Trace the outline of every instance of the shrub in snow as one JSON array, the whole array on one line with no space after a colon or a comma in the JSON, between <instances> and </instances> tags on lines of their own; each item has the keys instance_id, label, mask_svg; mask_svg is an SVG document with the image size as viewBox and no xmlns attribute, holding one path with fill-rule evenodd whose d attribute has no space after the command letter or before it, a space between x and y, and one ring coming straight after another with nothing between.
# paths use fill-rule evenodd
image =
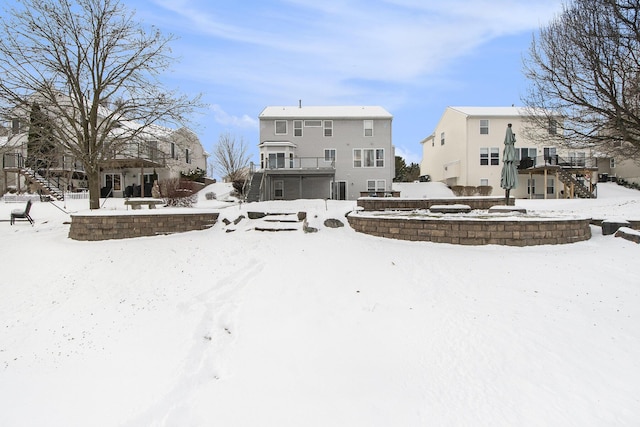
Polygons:
<instances>
[{"instance_id":1,"label":"shrub in snow","mask_svg":"<svg viewBox=\"0 0 640 427\"><path fill-rule=\"evenodd\" d=\"M207 192L205 195L206 200L215 200L216 198L216 193L212 192Z\"/></svg>"}]
</instances>

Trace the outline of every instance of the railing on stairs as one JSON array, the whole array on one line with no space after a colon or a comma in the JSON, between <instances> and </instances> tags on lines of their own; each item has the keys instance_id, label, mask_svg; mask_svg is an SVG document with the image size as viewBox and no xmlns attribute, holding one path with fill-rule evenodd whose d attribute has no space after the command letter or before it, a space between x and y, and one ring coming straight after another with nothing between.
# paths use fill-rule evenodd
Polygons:
<instances>
[{"instance_id":1,"label":"railing on stairs","mask_svg":"<svg viewBox=\"0 0 640 427\"><path fill-rule=\"evenodd\" d=\"M592 191L579 181L567 170L561 168L558 171L558 176L560 180L566 185L572 187L575 194L576 195L581 198L596 198L596 195Z\"/></svg>"},{"instance_id":2,"label":"railing on stairs","mask_svg":"<svg viewBox=\"0 0 640 427\"><path fill-rule=\"evenodd\" d=\"M55 198L55 199L60 201L64 200L64 192L53 183L49 180L41 175L37 172L30 168L25 167L20 170L22 174L31 179L31 181L41 188L44 192Z\"/></svg>"}]
</instances>

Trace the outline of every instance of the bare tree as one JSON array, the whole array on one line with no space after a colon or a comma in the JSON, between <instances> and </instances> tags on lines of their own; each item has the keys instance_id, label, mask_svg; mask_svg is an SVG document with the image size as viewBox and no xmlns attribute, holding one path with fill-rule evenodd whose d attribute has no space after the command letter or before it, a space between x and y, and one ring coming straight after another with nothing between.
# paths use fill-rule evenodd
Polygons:
<instances>
[{"instance_id":1,"label":"bare tree","mask_svg":"<svg viewBox=\"0 0 640 427\"><path fill-rule=\"evenodd\" d=\"M237 139L229 133L224 133L219 136L219 140L214 148L212 159L213 167L222 177L227 179L232 182L244 181L247 173L247 168L249 164L250 158L247 152L248 148L243 138Z\"/></svg>"},{"instance_id":2,"label":"bare tree","mask_svg":"<svg viewBox=\"0 0 640 427\"><path fill-rule=\"evenodd\" d=\"M15 117L16 111L28 112L31 104L37 102L43 112L54 118L51 123L56 142L83 163L88 181L91 209L99 209L100 185L100 167L103 162L114 157L126 145L143 139L155 124L182 123L187 115L199 104L199 97L191 98L163 88L158 78L174 61L170 54L169 43L173 40L173 36L164 36L157 30L146 31L134 18L134 13L125 9L120 0L16 0L0 19L0 94L2 114ZM122 126L124 121L136 124L131 126Z\"/></svg>"},{"instance_id":3,"label":"bare tree","mask_svg":"<svg viewBox=\"0 0 640 427\"><path fill-rule=\"evenodd\" d=\"M590 147L602 153L640 159L640 2L636 0L574 0L548 25L541 29L538 37L533 39L528 57L525 61L525 73L532 83L529 92L523 99L534 125L539 129L549 129L556 132L549 132L549 137L570 147Z\"/></svg>"}]
</instances>

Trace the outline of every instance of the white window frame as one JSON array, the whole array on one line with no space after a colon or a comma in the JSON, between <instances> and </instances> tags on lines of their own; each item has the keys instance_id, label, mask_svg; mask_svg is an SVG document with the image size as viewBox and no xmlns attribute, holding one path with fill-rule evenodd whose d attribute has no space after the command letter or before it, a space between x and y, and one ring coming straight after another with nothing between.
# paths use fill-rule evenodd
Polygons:
<instances>
[{"instance_id":1,"label":"white window frame","mask_svg":"<svg viewBox=\"0 0 640 427\"><path fill-rule=\"evenodd\" d=\"M527 194L531 195L535 195L536 185L536 179L534 178L528 178L527 181Z\"/></svg>"},{"instance_id":2,"label":"white window frame","mask_svg":"<svg viewBox=\"0 0 640 427\"><path fill-rule=\"evenodd\" d=\"M493 166L499 165L499 148L497 147L490 147L490 154L489 158L490 162L490 165Z\"/></svg>"},{"instance_id":3,"label":"white window frame","mask_svg":"<svg viewBox=\"0 0 640 427\"><path fill-rule=\"evenodd\" d=\"M322 127L322 121L320 120L304 120L304 127Z\"/></svg>"},{"instance_id":4,"label":"white window frame","mask_svg":"<svg viewBox=\"0 0 640 427\"><path fill-rule=\"evenodd\" d=\"M274 123L274 131L275 135L286 135L288 132L288 125L287 120L275 120ZM280 126L283 122L284 124L284 132L279 132L278 130L279 124Z\"/></svg>"},{"instance_id":5,"label":"white window frame","mask_svg":"<svg viewBox=\"0 0 640 427\"><path fill-rule=\"evenodd\" d=\"M337 153L337 150L333 148L328 148L324 149L324 161L327 162L335 162Z\"/></svg>"},{"instance_id":6,"label":"white window frame","mask_svg":"<svg viewBox=\"0 0 640 427\"><path fill-rule=\"evenodd\" d=\"M385 160L385 148L367 148L363 149L357 148L353 150L353 168L384 168Z\"/></svg>"},{"instance_id":7,"label":"white window frame","mask_svg":"<svg viewBox=\"0 0 640 427\"><path fill-rule=\"evenodd\" d=\"M333 135L333 120L324 120L323 123L323 135L326 137L332 137Z\"/></svg>"},{"instance_id":8,"label":"white window frame","mask_svg":"<svg viewBox=\"0 0 640 427\"><path fill-rule=\"evenodd\" d=\"M374 130L373 120L363 120L363 133L364 137L373 137L374 135L373 128Z\"/></svg>"},{"instance_id":9,"label":"white window frame","mask_svg":"<svg viewBox=\"0 0 640 427\"><path fill-rule=\"evenodd\" d=\"M481 179L480 180L480 186L488 186L489 184L489 179L483 178Z\"/></svg>"},{"instance_id":10,"label":"white window frame","mask_svg":"<svg viewBox=\"0 0 640 427\"><path fill-rule=\"evenodd\" d=\"M187 164L191 164L192 161L191 157L191 153L189 149L187 149L189 148L185 149L185 161Z\"/></svg>"},{"instance_id":11,"label":"white window frame","mask_svg":"<svg viewBox=\"0 0 640 427\"><path fill-rule=\"evenodd\" d=\"M367 191L371 192L382 191L386 191L386 180L384 179L368 179L367 182Z\"/></svg>"},{"instance_id":12,"label":"white window frame","mask_svg":"<svg viewBox=\"0 0 640 427\"><path fill-rule=\"evenodd\" d=\"M361 168L363 163L362 156L362 149L353 149L353 167L356 168Z\"/></svg>"},{"instance_id":13,"label":"white window frame","mask_svg":"<svg viewBox=\"0 0 640 427\"><path fill-rule=\"evenodd\" d=\"M489 165L489 148L487 147L480 147L480 164L481 166L485 166Z\"/></svg>"},{"instance_id":14,"label":"white window frame","mask_svg":"<svg viewBox=\"0 0 640 427\"><path fill-rule=\"evenodd\" d=\"M551 194L551 195L555 194L555 179L553 178L547 178L546 193L547 194Z\"/></svg>"},{"instance_id":15,"label":"white window frame","mask_svg":"<svg viewBox=\"0 0 640 427\"><path fill-rule=\"evenodd\" d=\"M380 168L384 168L385 152L386 151L382 148L378 148L375 152L375 167Z\"/></svg>"},{"instance_id":16,"label":"white window frame","mask_svg":"<svg viewBox=\"0 0 640 427\"><path fill-rule=\"evenodd\" d=\"M615 158L610 158L610 168L613 169L616 167L616 162Z\"/></svg>"},{"instance_id":17,"label":"white window frame","mask_svg":"<svg viewBox=\"0 0 640 427\"><path fill-rule=\"evenodd\" d=\"M298 137L302 137L303 135L303 121L301 120L294 120L293 123L293 129L294 135L292 136Z\"/></svg>"},{"instance_id":18,"label":"white window frame","mask_svg":"<svg viewBox=\"0 0 640 427\"><path fill-rule=\"evenodd\" d=\"M170 156L172 159L176 159L176 144L173 142L171 142L170 149Z\"/></svg>"},{"instance_id":19,"label":"white window frame","mask_svg":"<svg viewBox=\"0 0 640 427\"><path fill-rule=\"evenodd\" d=\"M480 119L480 135L488 135L489 133L489 119Z\"/></svg>"},{"instance_id":20,"label":"white window frame","mask_svg":"<svg viewBox=\"0 0 640 427\"><path fill-rule=\"evenodd\" d=\"M107 187L107 184L109 180L108 177L112 178L110 179L112 186L112 191L121 191L123 187L122 186L122 174L120 173L105 173L104 176L104 187Z\"/></svg>"},{"instance_id":21,"label":"white window frame","mask_svg":"<svg viewBox=\"0 0 640 427\"><path fill-rule=\"evenodd\" d=\"M273 195L274 199L276 199L280 200L284 198L284 180L274 180L273 183Z\"/></svg>"},{"instance_id":22,"label":"white window frame","mask_svg":"<svg viewBox=\"0 0 640 427\"><path fill-rule=\"evenodd\" d=\"M440 139L441 146L445 145L445 132L441 132Z\"/></svg>"}]
</instances>

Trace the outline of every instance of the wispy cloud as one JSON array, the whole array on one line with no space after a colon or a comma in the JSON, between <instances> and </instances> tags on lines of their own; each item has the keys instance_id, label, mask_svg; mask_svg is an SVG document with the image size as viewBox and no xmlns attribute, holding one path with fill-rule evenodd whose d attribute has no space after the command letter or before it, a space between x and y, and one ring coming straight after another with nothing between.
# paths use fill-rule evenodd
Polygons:
<instances>
[{"instance_id":1,"label":"wispy cloud","mask_svg":"<svg viewBox=\"0 0 640 427\"><path fill-rule=\"evenodd\" d=\"M226 112L218 105L214 104L209 107L212 112L213 112L214 118L217 123L226 127L236 128L243 129L241 128L250 129L258 129L258 121L248 115L237 116L231 115Z\"/></svg>"}]
</instances>

